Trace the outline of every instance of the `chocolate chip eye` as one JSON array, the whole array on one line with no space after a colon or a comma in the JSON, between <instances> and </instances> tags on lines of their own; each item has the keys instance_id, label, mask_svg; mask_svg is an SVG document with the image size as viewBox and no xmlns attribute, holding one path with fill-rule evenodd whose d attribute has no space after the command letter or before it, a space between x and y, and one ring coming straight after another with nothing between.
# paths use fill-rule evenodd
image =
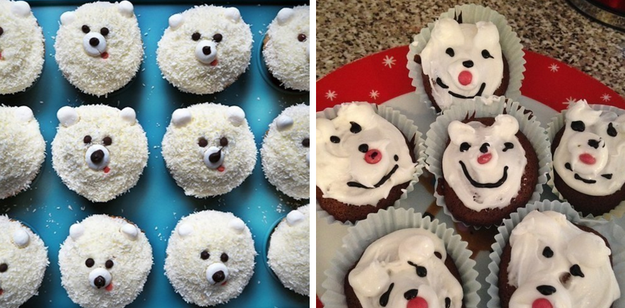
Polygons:
<instances>
[{"instance_id":1,"label":"chocolate chip eye","mask_svg":"<svg viewBox=\"0 0 625 308\"><path fill-rule=\"evenodd\" d=\"M82 32L86 34L90 32L90 30L89 26L85 25L83 25L81 29L82 29Z\"/></svg>"},{"instance_id":2,"label":"chocolate chip eye","mask_svg":"<svg viewBox=\"0 0 625 308\"><path fill-rule=\"evenodd\" d=\"M571 124L571 129L578 132L583 132L585 129L585 125L583 121L573 121Z\"/></svg>"},{"instance_id":3,"label":"chocolate chip eye","mask_svg":"<svg viewBox=\"0 0 625 308\"><path fill-rule=\"evenodd\" d=\"M92 140L92 137L90 135L86 135L83 139L83 142L86 144L90 144Z\"/></svg>"},{"instance_id":4,"label":"chocolate chip eye","mask_svg":"<svg viewBox=\"0 0 625 308\"><path fill-rule=\"evenodd\" d=\"M202 260L206 260L209 259L210 255L207 250L205 250L201 252L200 256Z\"/></svg>"},{"instance_id":5,"label":"chocolate chip eye","mask_svg":"<svg viewBox=\"0 0 625 308\"><path fill-rule=\"evenodd\" d=\"M616 137L617 136L617 132L612 123L609 123L607 130L607 134L612 137Z\"/></svg>"},{"instance_id":6,"label":"chocolate chip eye","mask_svg":"<svg viewBox=\"0 0 625 308\"><path fill-rule=\"evenodd\" d=\"M451 57L454 57L455 53L453 49L451 48L447 48L445 52L445 53Z\"/></svg>"},{"instance_id":7,"label":"chocolate chip eye","mask_svg":"<svg viewBox=\"0 0 625 308\"><path fill-rule=\"evenodd\" d=\"M198 140L198 145L201 147L206 147L208 144L208 142L204 137L200 137Z\"/></svg>"},{"instance_id":8,"label":"chocolate chip eye","mask_svg":"<svg viewBox=\"0 0 625 308\"><path fill-rule=\"evenodd\" d=\"M108 146L112 144L112 138L108 136L104 138L103 139L103 144L106 146Z\"/></svg>"},{"instance_id":9,"label":"chocolate chip eye","mask_svg":"<svg viewBox=\"0 0 625 308\"><path fill-rule=\"evenodd\" d=\"M213 41L217 43L221 42L223 38L222 34L218 33L213 36Z\"/></svg>"},{"instance_id":10,"label":"chocolate chip eye","mask_svg":"<svg viewBox=\"0 0 625 308\"><path fill-rule=\"evenodd\" d=\"M6 263L2 263L1 265L0 263L0 273L6 272L8 269L8 265Z\"/></svg>"},{"instance_id":11,"label":"chocolate chip eye","mask_svg":"<svg viewBox=\"0 0 625 308\"><path fill-rule=\"evenodd\" d=\"M351 126L349 131L355 134L356 134L362 131L362 128L358 123L354 122L350 122Z\"/></svg>"},{"instance_id":12,"label":"chocolate chip eye","mask_svg":"<svg viewBox=\"0 0 625 308\"><path fill-rule=\"evenodd\" d=\"M484 49L485 50L482 50L481 54L484 59L493 58L494 60L494 57L490 54L488 50Z\"/></svg>"},{"instance_id":13,"label":"chocolate chip eye","mask_svg":"<svg viewBox=\"0 0 625 308\"><path fill-rule=\"evenodd\" d=\"M543 249L542 254L543 256L547 258L552 258L554 254L554 253L549 246L547 246Z\"/></svg>"},{"instance_id":14,"label":"chocolate chip eye","mask_svg":"<svg viewBox=\"0 0 625 308\"><path fill-rule=\"evenodd\" d=\"M514 148L514 144L510 142L506 142L505 144L504 142L504 147L503 152L507 152L506 151Z\"/></svg>"},{"instance_id":15,"label":"chocolate chip eye","mask_svg":"<svg viewBox=\"0 0 625 308\"><path fill-rule=\"evenodd\" d=\"M229 140L225 137L221 137L223 138L220 138L220 145L223 147L227 146L229 144Z\"/></svg>"},{"instance_id":16,"label":"chocolate chip eye","mask_svg":"<svg viewBox=\"0 0 625 308\"><path fill-rule=\"evenodd\" d=\"M3 29L4 28L0 27L0 37L3 33Z\"/></svg>"},{"instance_id":17,"label":"chocolate chip eye","mask_svg":"<svg viewBox=\"0 0 625 308\"><path fill-rule=\"evenodd\" d=\"M109 33L109 29L105 27L101 28L100 32L102 36L107 36Z\"/></svg>"},{"instance_id":18,"label":"chocolate chip eye","mask_svg":"<svg viewBox=\"0 0 625 308\"><path fill-rule=\"evenodd\" d=\"M307 37L305 34L299 34L298 36L298 40L299 42L303 42L306 41Z\"/></svg>"},{"instance_id":19,"label":"chocolate chip eye","mask_svg":"<svg viewBox=\"0 0 625 308\"><path fill-rule=\"evenodd\" d=\"M229 256L225 253L222 253L221 257L220 255L220 260L223 262L227 262L229 260Z\"/></svg>"},{"instance_id":20,"label":"chocolate chip eye","mask_svg":"<svg viewBox=\"0 0 625 308\"><path fill-rule=\"evenodd\" d=\"M340 143L340 138L337 136L331 136L330 139L331 142L334 143Z\"/></svg>"},{"instance_id":21,"label":"chocolate chip eye","mask_svg":"<svg viewBox=\"0 0 625 308\"><path fill-rule=\"evenodd\" d=\"M86 259L85 264L88 268L92 268L90 267L94 266L95 263L93 259L92 258L87 258L89 259Z\"/></svg>"},{"instance_id":22,"label":"chocolate chip eye","mask_svg":"<svg viewBox=\"0 0 625 308\"><path fill-rule=\"evenodd\" d=\"M471 146L469 143L465 142L463 142L460 146L460 151L463 152L468 151Z\"/></svg>"},{"instance_id":23,"label":"chocolate chip eye","mask_svg":"<svg viewBox=\"0 0 625 308\"><path fill-rule=\"evenodd\" d=\"M105 263L105 267L108 269L112 268L114 266L114 262L111 260L107 260Z\"/></svg>"},{"instance_id":24,"label":"chocolate chip eye","mask_svg":"<svg viewBox=\"0 0 625 308\"><path fill-rule=\"evenodd\" d=\"M302 141L302 146L306 148L309 148L309 138L304 138Z\"/></svg>"},{"instance_id":25,"label":"chocolate chip eye","mask_svg":"<svg viewBox=\"0 0 625 308\"><path fill-rule=\"evenodd\" d=\"M198 41L201 37L200 33L196 32L194 33L193 33L191 37L193 41Z\"/></svg>"}]
</instances>

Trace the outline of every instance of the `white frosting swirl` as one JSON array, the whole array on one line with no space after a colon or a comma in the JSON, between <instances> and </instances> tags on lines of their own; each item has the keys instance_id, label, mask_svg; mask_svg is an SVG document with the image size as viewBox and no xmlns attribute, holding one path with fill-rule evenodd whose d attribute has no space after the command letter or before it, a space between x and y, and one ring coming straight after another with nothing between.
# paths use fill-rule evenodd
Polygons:
<instances>
[{"instance_id":1,"label":"white frosting swirl","mask_svg":"<svg viewBox=\"0 0 625 308\"><path fill-rule=\"evenodd\" d=\"M344 203L355 205L375 205L380 200L387 197L393 186L411 181L417 163L413 163L403 134L392 124L377 114L371 105L360 102L355 103L347 103L341 106L335 119L316 118L316 155L317 159L316 170L316 186L322 190L324 198L332 198Z\"/></svg>"},{"instance_id":2,"label":"white frosting swirl","mask_svg":"<svg viewBox=\"0 0 625 308\"><path fill-rule=\"evenodd\" d=\"M424 74L428 76L432 89L432 95L438 105L442 109L448 108L452 103L452 96L459 98L472 98L476 96L490 96L500 86L503 74L503 61L498 29L492 22L479 21L475 24L459 24L452 18L441 18L436 22L430 39L421 53L421 63Z\"/></svg>"},{"instance_id":3,"label":"white frosting swirl","mask_svg":"<svg viewBox=\"0 0 625 308\"><path fill-rule=\"evenodd\" d=\"M439 308L449 307L458 308L462 306L463 290L461 285L444 264L447 255L443 242L437 237L426 229L410 228L393 232L377 240L368 246L358 263L348 276L349 283L353 288L363 308L376 307L392 308L396 307L407 308L411 301L421 302L425 301L430 308ZM435 253L439 254L441 258L437 257Z\"/></svg>"},{"instance_id":4,"label":"white frosting swirl","mask_svg":"<svg viewBox=\"0 0 625 308\"><path fill-rule=\"evenodd\" d=\"M444 179L455 192L466 207L476 211L494 208L502 208L509 205L512 198L516 197L521 186L521 178L524 172L527 161L524 149L515 135L518 131L519 127L518 121L511 115L498 115L495 119L495 123L491 126L486 126L480 122L474 121L465 124L459 121L453 121L448 128L450 142L443 155L442 166Z\"/></svg>"},{"instance_id":5,"label":"white frosting swirl","mask_svg":"<svg viewBox=\"0 0 625 308\"><path fill-rule=\"evenodd\" d=\"M511 260L508 267L508 276L509 284L517 288L510 301L509 308L531 308L533 303L547 300L552 307L563 308L567 307L586 308L608 308L620 295L619 287L609 259L611 251L600 237L592 233L583 231L568 221L563 214L550 211L542 212L532 211L513 230L510 237L511 253Z\"/></svg>"},{"instance_id":6,"label":"white frosting swirl","mask_svg":"<svg viewBox=\"0 0 625 308\"><path fill-rule=\"evenodd\" d=\"M622 156L624 152L623 147L625 143L625 115L618 116L613 112L594 110L584 99L569 105L565 115L565 128L561 139L555 151L553 161L555 170L568 186L582 193L593 196L604 196L612 194L619 190L625 182L625 166Z\"/></svg>"}]
</instances>

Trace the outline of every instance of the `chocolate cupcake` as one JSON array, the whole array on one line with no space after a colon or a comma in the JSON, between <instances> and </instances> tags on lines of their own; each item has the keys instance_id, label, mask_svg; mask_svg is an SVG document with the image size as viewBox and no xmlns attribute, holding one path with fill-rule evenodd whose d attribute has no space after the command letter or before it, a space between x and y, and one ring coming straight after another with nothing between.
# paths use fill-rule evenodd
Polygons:
<instances>
[{"instance_id":1,"label":"chocolate cupcake","mask_svg":"<svg viewBox=\"0 0 625 308\"><path fill-rule=\"evenodd\" d=\"M316 121L317 132L316 165L317 170L316 185L316 196L323 215L330 215L336 220L343 222L353 222L363 219L369 214L388 207L407 195L422 172L422 142L416 126L404 116L388 107L372 105L362 102L354 102L341 104L318 113Z\"/></svg>"}]
</instances>

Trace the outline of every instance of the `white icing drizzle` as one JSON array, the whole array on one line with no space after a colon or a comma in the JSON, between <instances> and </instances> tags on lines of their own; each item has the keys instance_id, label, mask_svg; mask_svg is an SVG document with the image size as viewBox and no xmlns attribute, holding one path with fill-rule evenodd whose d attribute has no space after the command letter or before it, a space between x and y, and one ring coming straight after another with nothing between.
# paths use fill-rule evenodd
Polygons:
<instances>
[{"instance_id":1,"label":"white icing drizzle","mask_svg":"<svg viewBox=\"0 0 625 308\"><path fill-rule=\"evenodd\" d=\"M443 155L442 165L444 178L466 207L479 212L484 209L502 208L510 204L511 199L517 196L521 185L521 180L527 161L524 150L515 134L518 132L519 126L517 120L509 115L497 115L495 119L495 123L491 126L486 126L479 122L473 121L465 124L454 120L447 129L451 140ZM462 165L464 165L471 179L465 175ZM463 144L471 146L464 150ZM475 185L472 180L482 185ZM482 152L485 148L488 152Z\"/></svg>"},{"instance_id":2,"label":"white icing drizzle","mask_svg":"<svg viewBox=\"0 0 625 308\"><path fill-rule=\"evenodd\" d=\"M447 109L452 103L452 97L451 92L466 98L471 98L475 96L491 96L500 85L503 74L503 60L497 27L491 22L480 21L475 24L459 24L451 18L441 18L435 24L431 38L421 53L421 63L424 74L428 76L432 89L432 95L441 109ZM439 77L441 82L436 82Z\"/></svg>"},{"instance_id":3,"label":"white icing drizzle","mask_svg":"<svg viewBox=\"0 0 625 308\"><path fill-rule=\"evenodd\" d=\"M410 181L417 165L412 161L408 147L402 134L395 126L377 114L369 104L360 102L342 104L335 119L317 118L316 123L317 134L316 139L317 174L316 185L322 190L324 198L332 198L344 203L355 205L376 205L379 200L387 197L392 187ZM381 160L374 163L365 158L370 155L381 155ZM351 132L353 123L357 123L360 130L358 133ZM350 186L347 183L358 183L367 188ZM366 145L367 151L361 153L362 145ZM338 143L331 142L336 139L341 139ZM398 160L393 160L396 155Z\"/></svg>"},{"instance_id":4,"label":"white icing drizzle","mask_svg":"<svg viewBox=\"0 0 625 308\"><path fill-rule=\"evenodd\" d=\"M609 308L613 301L620 297L620 291L609 258L611 251L600 237L580 229L567 220L563 214L550 211L542 212L532 211L515 228L511 233L510 242L512 249L511 259L508 269L509 284L518 288L512 296L509 308L531 307L536 300L549 301L552 307ZM551 291L549 295L541 294L539 289ZM571 275L578 272L576 266L583 275Z\"/></svg>"},{"instance_id":5,"label":"white icing drizzle","mask_svg":"<svg viewBox=\"0 0 625 308\"><path fill-rule=\"evenodd\" d=\"M554 154L554 169L568 186L584 194L595 196L604 196L612 194L619 190L625 182L625 165L622 158L623 148L625 141L625 115L618 116L612 112L594 110L584 99L569 105L565 115L565 127L562 137ZM574 130L571 125L579 128ZM581 126L585 128L579 132Z\"/></svg>"},{"instance_id":6,"label":"white icing drizzle","mask_svg":"<svg viewBox=\"0 0 625 308\"><path fill-rule=\"evenodd\" d=\"M410 228L393 232L377 240L368 246L356 266L350 273L348 279L356 294L363 308L376 307L392 308L397 307L407 307L409 302L403 294L411 290L417 290L417 296L426 302L430 308L441 308L446 307L445 299L449 298L452 308L458 308L462 306L463 290L461 285L444 264L447 254L443 242L428 230L414 228ZM387 305L382 306L379 299L383 296L388 297ZM423 272L424 269L427 274L422 278L417 272ZM441 260L436 256L435 252L441 255ZM390 294L386 294L392 285ZM423 269L417 269L418 265Z\"/></svg>"}]
</instances>

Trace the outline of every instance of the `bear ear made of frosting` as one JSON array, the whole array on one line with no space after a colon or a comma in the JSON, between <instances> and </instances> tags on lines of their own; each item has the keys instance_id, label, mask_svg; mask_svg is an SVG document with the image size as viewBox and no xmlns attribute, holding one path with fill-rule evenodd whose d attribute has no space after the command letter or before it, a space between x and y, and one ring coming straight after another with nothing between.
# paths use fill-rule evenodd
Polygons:
<instances>
[{"instance_id":1,"label":"bear ear made of frosting","mask_svg":"<svg viewBox=\"0 0 625 308\"><path fill-rule=\"evenodd\" d=\"M28 233L24 228L25 227L21 227L13 233L13 243L19 248L24 248L28 246L30 241L30 237Z\"/></svg>"},{"instance_id":2,"label":"bear ear made of frosting","mask_svg":"<svg viewBox=\"0 0 625 308\"><path fill-rule=\"evenodd\" d=\"M292 117L284 115L280 115L275 121L276 127L278 131L284 131L290 129L293 125L294 121Z\"/></svg>"},{"instance_id":3,"label":"bear ear made of frosting","mask_svg":"<svg viewBox=\"0 0 625 308\"><path fill-rule=\"evenodd\" d=\"M70 228L69 233L71 238L75 241L76 241L84 234L85 230L84 226L79 223L74 223Z\"/></svg>"},{"instance_id":4,"label":"bear ear made of frosting","mask_svg":"<svg viewBox=\"0 0 625 308\"><path fill-rule=\"evenodd\" d=\"M231 7L225 9L225 14L224 12L225 17L235 23L237 23L240 19L241 21L241 16L239 11L237 8Z\"/></svg>"},{"instance_id":5,"label":"bear ear made of frosting","mask_svg":"<svg viewBox=\"0 0 625 308\"><path fill-rule=\"evenodd\" d=\"M125 107L125 108L121 110L120 115L121 118L125 121L131 125L133 125L137 122L136 117L136 113L133 108L129 107Z\"/></svg>"},{"instance_id":6,"label":"bear ear made of frosting","mask_svg":"<svg viewBox=\"0 0 625 308\"><path fill-rule=\"evenodd\" d=\"M68 25L72 23L76 20L75 12L73 11L67 11L62 14L60 18L61 24L62 25Z\"/></svg>"},{"instance_id":7,"label":"bear ear made of frosting","mask_svg":"<svg viewBox=\"0 0 625 308\"><path fill-rule=\"evenodd\" d=\"M182 223L177 227L177 231L178 235L184 238L184 237L188 236L193 233L193 228L191 224L187 223Z\"/></svg>"},{"instance_id":8,"label":"bear ear made of frosting","mask_svg":"<svg viewBox=\"0 0 625 308\"><path fill-rule=\"evenodd\" d=\"M279 25L284 25L290 21L294 15L294 10L290 8L282 8L278 13L276 17L277 20Z\"/></svg>"},{"instance_id":9,"label":"bear ear made of frosting","mask_svg":"<svg viewBox=\"0 0 625 308\"><path fill-rule=\"evenodd\" d=\"M228 226L237 233L239 234L243 233L246 227L245 224L240 218L236 217L229 222Z\"/></svg>"},{"instance_id":10,"label":"bear ear made of frosting","mask_svg":"<svg viewBox=\"0 0 625 308\"><path fill-rule=\"evenodd\" d=\"M358 266L353 269L348 276L349 282L355 291L367 297L377 297L387 290L391 282L391 280L387 271L378 260L372 260L372 262L366 266Z\"/></svg>"},{"instance_id":11,"label":"bear ear made of frosting","mask_svg":"<svg viewBox=\"0 0 625 308\"><path fill-rule=\"evenodd\" d=\"M175 14L171 16L170 16L168 21L169 23L169 27L173 30L175 30L184 23L184 19L182 14Z\"/></svg>"},{"instance_id":12,"label":"bear ear made of frosting","mask_svg":"<svg viewBox=\"0 0 625 308\"><path fill-rule=\"evenodd\" d=\"M494 133L499 136L506 138L513 138L518 131L519 127L518 121L514 117L509 115L502 114L495 117L495 123L492 125Z\"/></svg>"},{"instance_id":13,"label":"bear ear made of frosting","mask_svg":"<svg viewBox=\"0 0 625 308\"><path fill-rule=\"evenodd\" d=\"M171 123L177 128L183 127L185 126L192 121L193 118L191 113L188 109L184 108L180 108L182 109L176 109L172 114Z\"/></svg>"},{"instance_id":14,"label":"bear ear made of frosting","mask_svg":"<svg viewBox=\"0 0 625 308\"><path fill-rule=\"evenodd\" d=\"M126 223L121 227L120 231L131 240L135 240L137 239L139 234L139 230L134 224Z\"/></svg>"},{"instance_id":15,"label":"bear ear made of frosting","mask_svg":"<svg viewBox=\"0 0 625 308\"><path fill-rule=\"evenodd\" d=\"M129 17L133 17L134 15L134 7L132 3L128 1L124 0L116 4L119 12L124 16Z\"/></svg>"},{"instance_id":16,"label":"bear ear made of frosting","mask_svg":"<svg viewBox=\"0 0 625 308\"><path fill-rule=\"evenodd\" d=\"M77 112L74 108L68 106L64 106L57 111L57 117L61 125L65 126L63 127L68 127L73 125L77 123L80 119L80 118Z\"/></svg>"},{"instance_id":17,"label":"bear ear made of frosting","mask_svg":"<svg viewBox=\"0 0 625 308\"><path fill-rule=\"evenodd\" d=\"M28 17L31 13L31 9L28 3L24 1L16 1L11 3L11 12L15 15L21 17Z\"/></svg>"},{"instance_id":18,"label":"bear ear made of frosting","mask_svg":"<svg viewBox=\"0 0 625 308\"><path fill-rule=\"evenodd\" d=\"M16 118L17 119L25 123L28 123L34 119L34 115L32 111L29 107L25 106L21 106L16 109L14 114Z\"/></svg>"},{"instance_id":19,"label":"bear ear made of frosting","mask_svg":"<svg viewBox=\"0 0 625 308\"><path fill-rule=\"evenodd\" d=\"M241 125L245 122L245 112L240 107L236 106L232 106L228 108L227 115L228 120L235 126L237 126L237 127Z\"/></svg>"},{"instance_id":20,"label":"bear ear made of frosting","mask_svg":"<svg viewBox=\"0 0 625 308\"><path fill-rule=\"evenodd\" d=\"M491 22L480 21L476 23L477 32L473 40L476 46L491 46L499 44L499 33L496 25Z\"/></svg>"},{"instance_id":21,"label":"bear ear made of frosting","mask_svg":"<svg viewBox=\"0 0 625 308\"><path fill-rule=\"evenodd\" d=\"M475 138L475 129L471 126L465 123L455 120L450 123L448 127L448 133L450 137L451 142L456 145L460 145L464 142L469 142Z\"/></svg>"}]
</instances>

